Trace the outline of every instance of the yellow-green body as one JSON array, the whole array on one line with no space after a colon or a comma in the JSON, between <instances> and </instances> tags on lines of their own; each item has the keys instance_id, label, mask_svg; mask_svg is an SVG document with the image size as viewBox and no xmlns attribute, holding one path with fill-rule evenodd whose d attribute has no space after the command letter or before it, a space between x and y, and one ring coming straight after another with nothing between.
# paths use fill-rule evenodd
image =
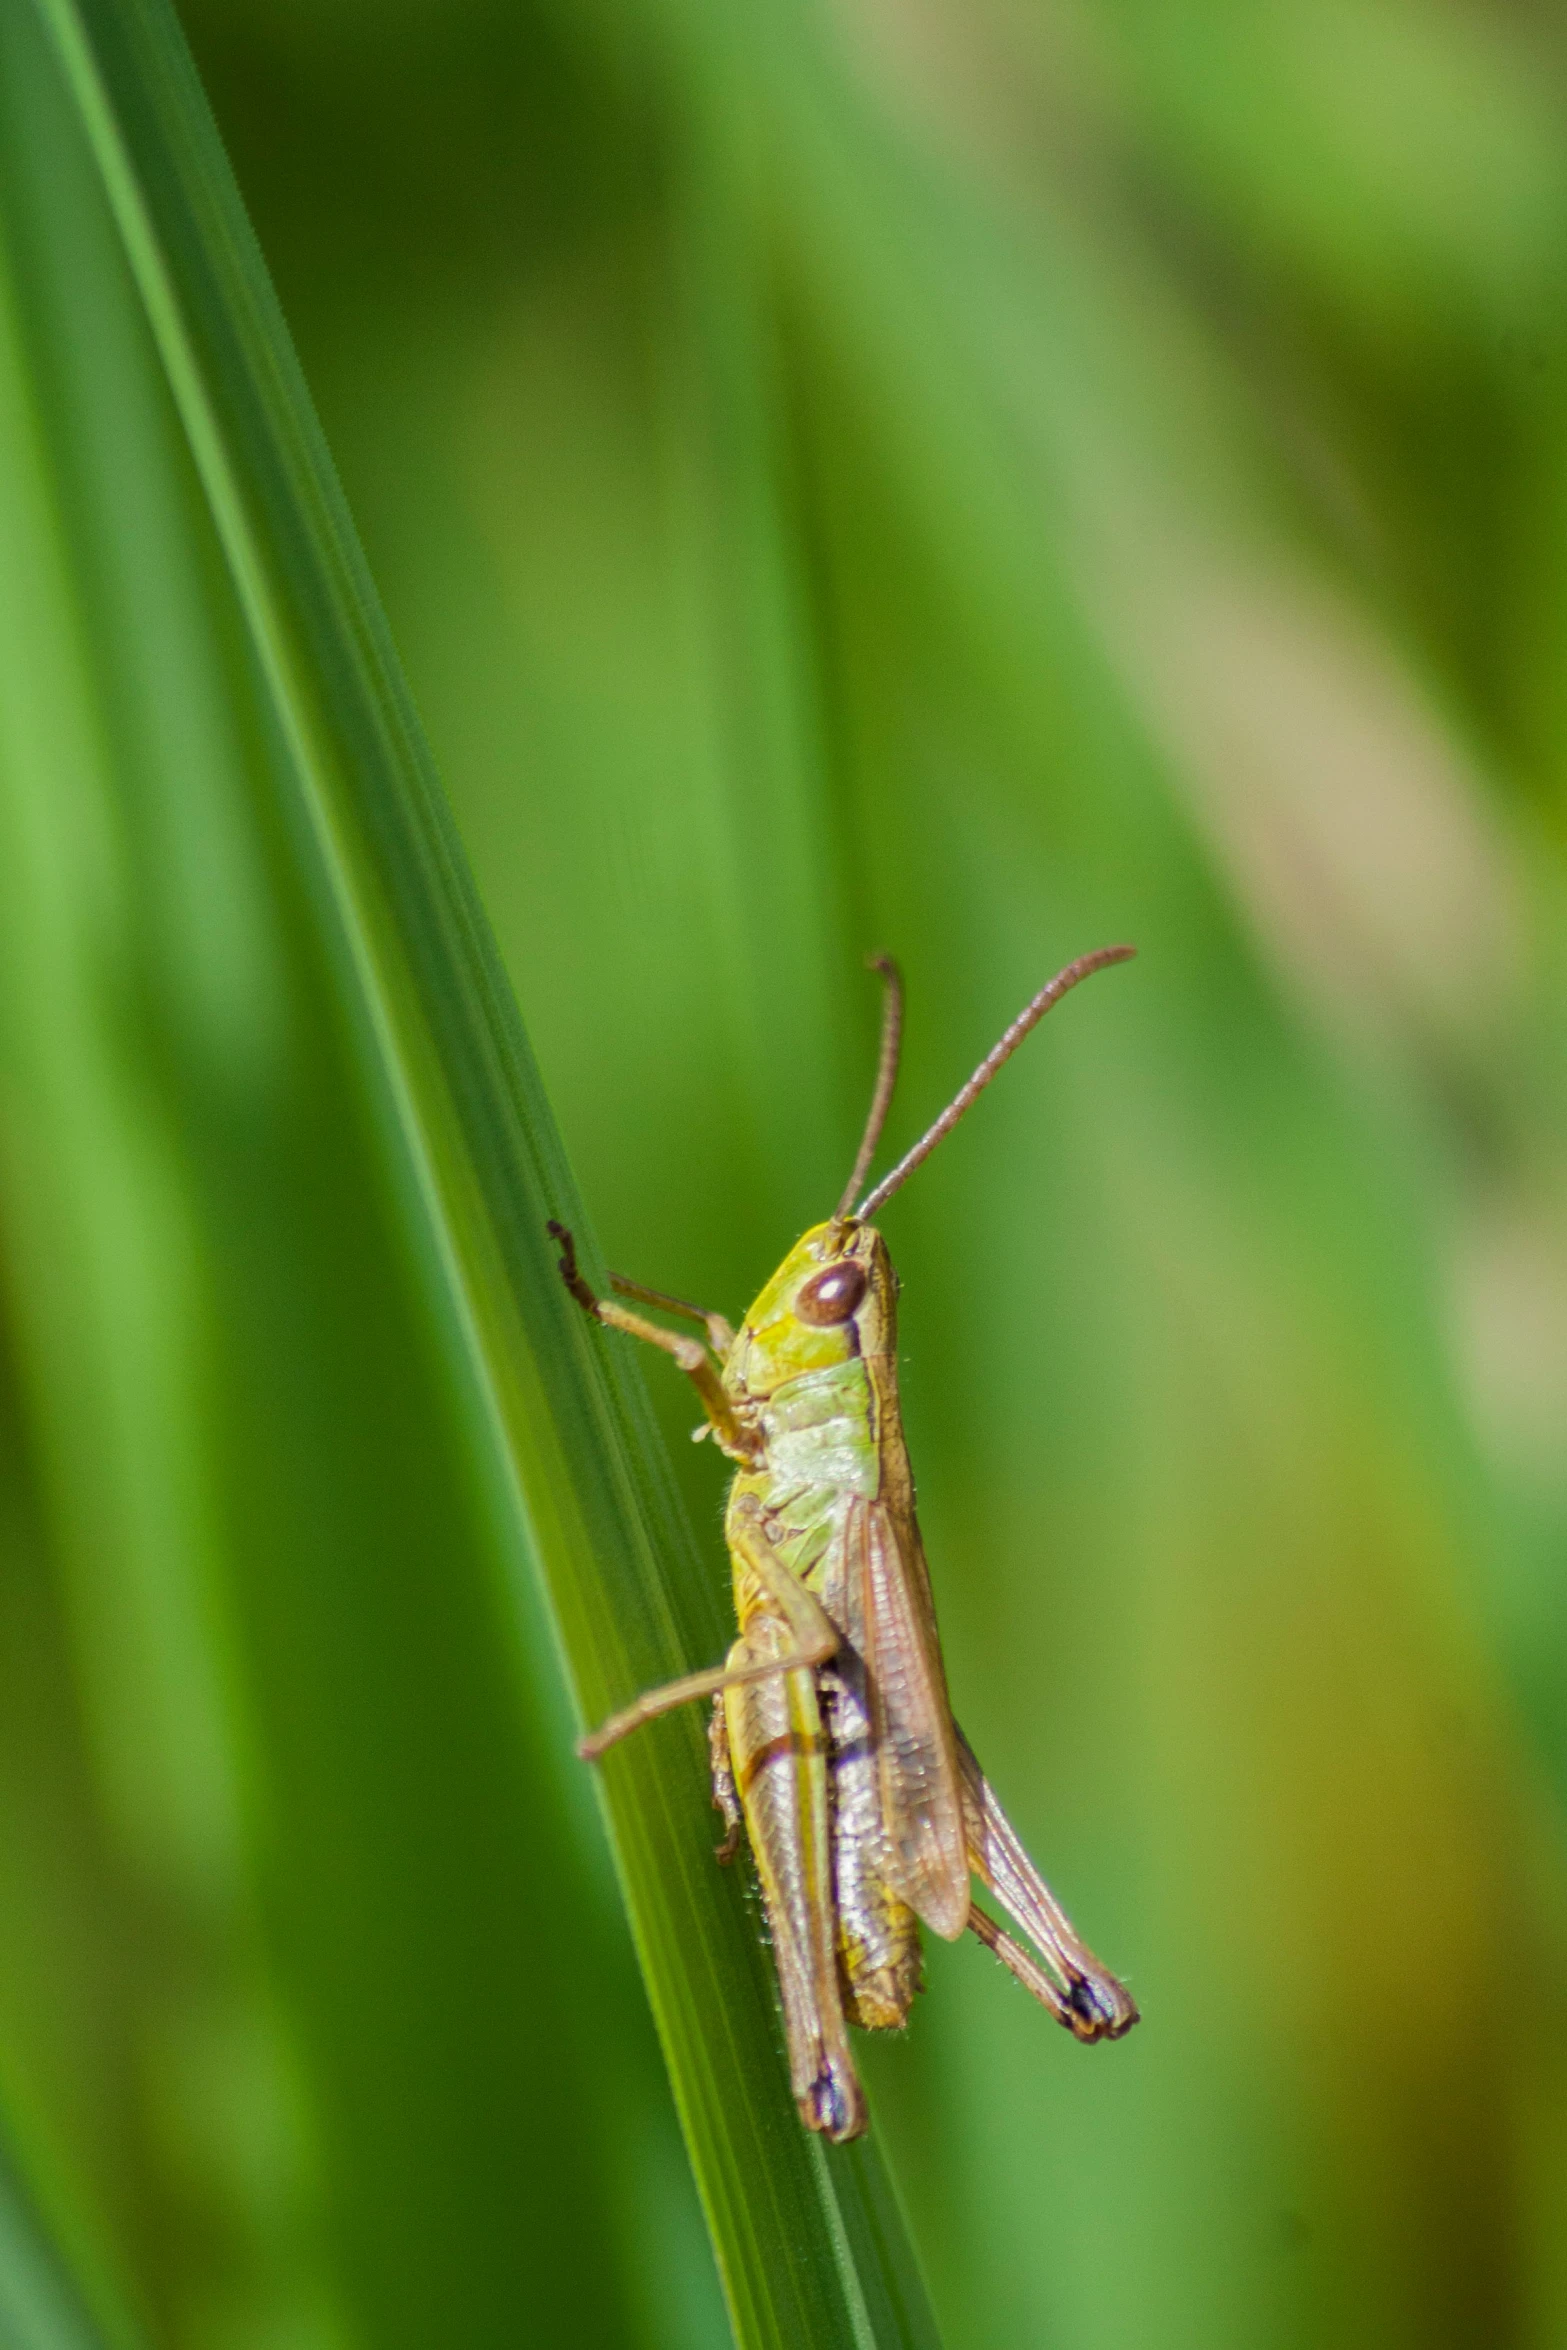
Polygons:
<instances>
[{"instance_id":1,"label":"yellow-green body","mask_svg":"<svg viewBox=\"0 0 1567 2350\"><path fill-rule=\"evenodd\" d=\"M694 1384L717 1442L737 1465L725 1514L739 1636L724 1663L644 1693L583 1740L578 1751L595 1760L648 1720L699 1697L714 1697L711 1743L714 1797L730 1828L720 1857L731 1858L745 1828L770 1921L796 2100L805 2124L839 2141L860 2134L867 2117L845 2027L893 2028L903 2024L920 1983L920 1924L950 1940L971 1929L1060 2023L1083 2042L1117 2038L1138 2019L1131 1996L1082 1943L1018 1839L952 1716L898 1405L895 1278L885 1245L869 1218L948 1130L1047 1008L1085 975L1131 953L1118 946L1078 958L1037 994L924 1138L853 1212L882 1125L896 1067L901 998L895 968L881 959L889 988L878 1082L856 1166L836 1216L802 1235L735 1330L720 1315L613 1275L618 1292L707 1327L707 1347L595 1294L580 1274L570 1233L555 1224L563 1280L587 1313L670 1354ZM972 1899L971 1875L990 1888L1035 1947L1022 1945Z\"/></svg>"},{"instance_id":2,"label":"yellow-green body","mask_svg":"<svg viewBox=\"0 0 1567 2350\"><path fill-rule=\"evenodd\" d=\"M901 1572L915 1571L930 1636L922 1642L924 1678L942 1673L897 1401L895 1277L882 1238L870 1227L828 1223L806 1232L748 1311L723 1364L723 1385L741 1423L759 1439L759 1458L736 1473L726 1513L740 1635L728 1663L737 1668L787 1650L792 1632L750 1562L755 1510L774 1558L817 1599L843 1640L828 1664L766 1681L744 1681L721 1693L723 1738L714 1737L720 1802L724 1746L772 1925L797 2072L795 2087L807 2119L841 2136L859 2097L842 2039L842 2018L872 2029L900 2027L921 1981L917 1903L946 1936L960 1934L968 1918L967 1863L956 1818L949 1827L960 1889L933 1892L904 1854L886 1803L886 1731L868 1675L868 1587L874 1553L896 1544ZM805 1285L826 1268L848 1262L864 1273L864 1294L853 1313L822 1327L793 1310ZM944 1683L932 1712L938 1739L947 1717Z\"/></svg>"}]
</instances>

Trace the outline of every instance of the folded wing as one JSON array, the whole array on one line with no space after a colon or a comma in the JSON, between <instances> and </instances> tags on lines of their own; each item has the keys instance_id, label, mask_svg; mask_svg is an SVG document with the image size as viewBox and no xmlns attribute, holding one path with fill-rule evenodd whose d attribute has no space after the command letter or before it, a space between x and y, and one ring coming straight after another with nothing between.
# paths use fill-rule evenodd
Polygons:
<instances>
[{"instance_id":1,"label":"folded wing","mask_svg":"<svg viewBox=\"0 0 1567 2350\"><path fill-rule=\"evenodd\" d=\"M957 1939L969 1921L969 1863L956 1737L950 1711L925 1563L911 1519L896 1513L882 1500L856 1500L848 1529L851 1552L850 1587L859 1586L852 1632L865 1663L888 1847L888 1873L897 1891L930 1929L947 1940Z\"/></svg>"}]
</instances>

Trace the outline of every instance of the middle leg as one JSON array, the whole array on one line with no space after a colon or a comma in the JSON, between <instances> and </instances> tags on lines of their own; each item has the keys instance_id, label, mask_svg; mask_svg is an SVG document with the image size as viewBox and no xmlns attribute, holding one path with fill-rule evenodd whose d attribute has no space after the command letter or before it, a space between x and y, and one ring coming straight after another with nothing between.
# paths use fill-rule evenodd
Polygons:
<instances>
[{"instance_id":1,"label":"middle leg","mask_svg":"<svg viewBox=\"0 0 1567 2350\"><path fill-rule=\"evenodd\" d=\"M621 1739L648 1722L684 1704L746 1682L822 1665L839 1649L842 1635L819 1601L779 1558L764 1534L761 1510L752 1497L746 1497L731 1511L729 1537L736 1558L747 1567L761 1590L765 1611L786 1626L793 1638L783 1653L754 1655L738 1646L722 1666L700 1671L645 1692L579 1742L577 1752L585 1760L596 1760Z\"/></svg>"},{"instance_id":2,"label":"middle leg","mask_svg":"<svg viewBox=\"0 0 1567 2350\"><path fill-rule=\"evenodd\" d=\"M714 1696L709 1728L710 1771L714 1808L719 1810L725 1822L726 1834L715 1850L715 1856L721 1865L731 1864L738 1851L743 1827L743 1815L731 1761L724 1696L721 1691Z\"/></svg>"}]
</instances>

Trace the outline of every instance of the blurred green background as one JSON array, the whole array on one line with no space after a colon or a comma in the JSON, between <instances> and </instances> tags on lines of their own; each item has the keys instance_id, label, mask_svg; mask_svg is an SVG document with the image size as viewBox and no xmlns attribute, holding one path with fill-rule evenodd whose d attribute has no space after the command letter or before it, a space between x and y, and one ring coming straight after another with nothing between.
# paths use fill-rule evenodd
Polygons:
<instances>
[{"instance_id":1,"label":"blurred green background","mask_svg":"<svg viewBox=\"0 0 1567 2350\"><path fill-rule=\"evenodd\" d=\"M1554 10L1311 0L834 0L188 0L182 14L291 324L583 1187L611 1262L734 1312L843 1182L875 1056L874 947L902 958L910 1015L888 1153L912 1140L1040 980L1082 948L1129 936L1141 959L1073 998L885 1218L904 1283L905 1406L957 1707L1030 1846L1147 2019L1114 2050L1071 2045L974 1946L935 1949L911 2034L864 2050L877 2118L951 2350L1529 2346L1567 2343L1567 841L1567 37ZM171 824L170 775L242 778L266 753L224 732L245 662L206 607L202 570L150 508L93 558L95 641L162 687L115 710L143 794L118 845L62 825L0 974L47 1003L57 1055L32 1064L12 1018L0 1182L5 1344L0 1393L0 2072L22 2145L75 2258L177 2350L724 2343L728 2328L547 1634L513 1645L458 1411L421 1344L327 972L312 972L285 845L212 804L208 837ZM45 224L49 146L11 84L11 272L65 319L55 414L80 414L140 331L80 286ZM655 1364L652 1388L717 1591L722 1473ZM82 439L82 493L166 428L132 401ZM83 1006L107 964L123 1009L95 1027Z\"/></svg>"}]
</instances>

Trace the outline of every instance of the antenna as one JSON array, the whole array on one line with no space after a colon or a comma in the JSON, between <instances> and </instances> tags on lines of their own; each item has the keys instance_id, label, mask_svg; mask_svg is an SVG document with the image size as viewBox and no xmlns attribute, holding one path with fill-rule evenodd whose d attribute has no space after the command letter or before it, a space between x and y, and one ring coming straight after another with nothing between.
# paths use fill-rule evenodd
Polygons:
<instances>
[{"instance_id":1,"label":"antenna","mask_svg":"<svg viewBox=\"0 0 1567 2350\"><path fill-rule=\"evenodd\" d=\"M877 1074L868 1116L851 1176L831 1221L836 1226L847 1219L877 1148L889 1109L898 1070L903 1012L903 990L898 966L890 956L883 954L867 958L867 968L880 972L884 982L883 1018Z\"/></svg>"},{"instance_id":2,"label":"antenna","mask_svg":"<svg viewBox=\"0 0 1567 2350\"><path fill-rule=\"evenodd\" d=\"M950 1131L1046 1012L1084 979L1107 966L1133 958L1137 950L1130 944L1118 944L1089 952L1068 964L1031 999L939 1118L855 1211L856 1221L869 1221Z\"/></svg>"}]
</instances>

